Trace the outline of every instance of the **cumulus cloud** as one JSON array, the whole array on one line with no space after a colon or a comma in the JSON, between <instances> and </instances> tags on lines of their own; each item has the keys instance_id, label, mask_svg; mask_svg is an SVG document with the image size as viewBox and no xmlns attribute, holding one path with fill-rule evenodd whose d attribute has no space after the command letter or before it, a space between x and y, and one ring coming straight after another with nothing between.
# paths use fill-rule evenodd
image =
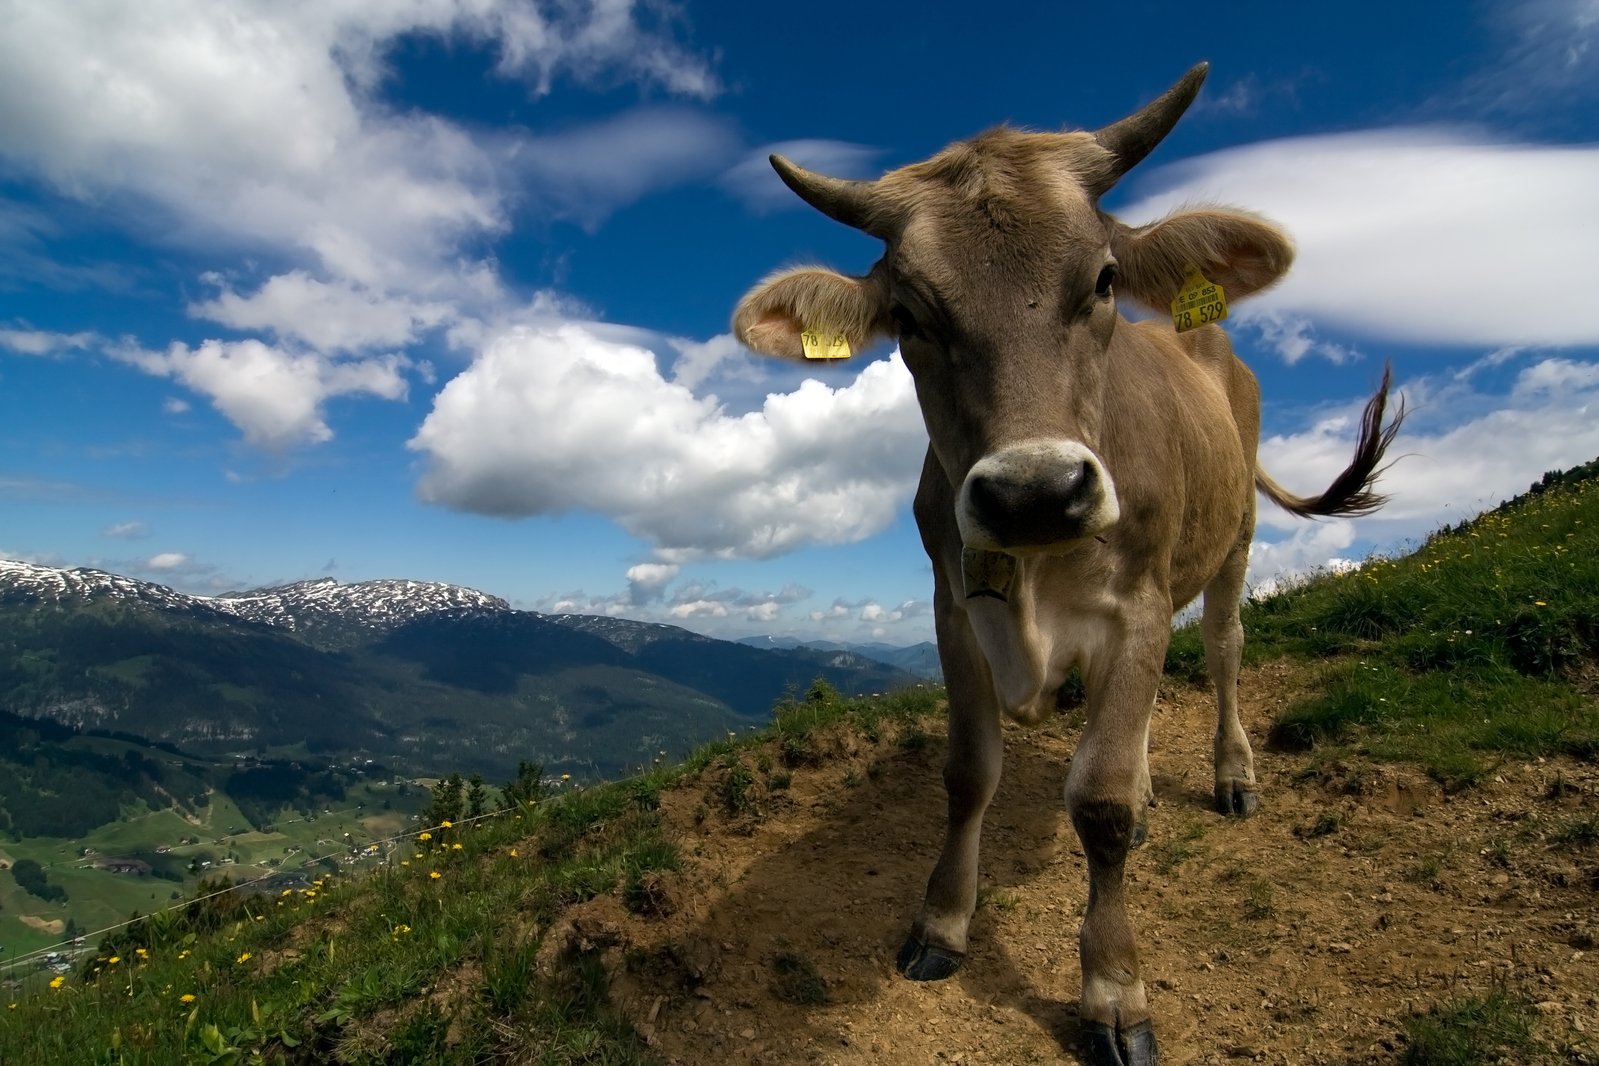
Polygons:
<instances>
[{"instance_id":1,"label":"cumulus cloud","mask_svg":"<svg viewBox=\"0 0 1599 1066\"><path fill-rule=\"evenodd\" d=\"M408 346L423 333L452 317L452 308L448 303L412 299L369 289L348 281L321 281L299 269L267 279L253 294L243 295L233 289L221 275L209 272L201 279L219 290L214 298L189 305L189 313L241 331L269 331L284 339L299 340L323 352L344 352Z\"/></svg>"},{"instance_id":2,"label":"cumulus cloud","mask_svg":"<svg viewBox=\"0 0 1599 1066\"><path fill-rule=\"evenodd\" d=\"M498 48L500 73L525 79L540 94L562 73L590 83L634 80L700 98L715 94L717 83L706 62L676 43L670 19L646 27L633 5L608 0L544 5L527 0L430 0L402 5L338 2L287 6L263 0L225 5L171 0L162 4L27 4L10 12L0 48L0 158L42 176L70 197L133 196L126 218L152 221L179 239L245 239L256 245L312 252L330 275L374 287L412 276L412 263L434 264L462 235L501 231L516 178L513 138L475 133L425 113L390 109L382 103L386 50L397 37L417 33L471 38Z\"/></svg>"},{"instance_id":3,"label":"cumulus cloud","mask_svg":"<svg viewBox=\"0 0 1599 1066\"><path fill-rule=\"evenodd\" d=\"M220 412L242 432L247 442L268 451L281 452L299 445L324 442L333 436L324 416L325 401L339 395L367 395L396 401L406 396L405 359L396 355L338 362L313 354L273 347L256 340L228 341L207 340L195 348L174 341L163 353L125 346L112 352L116 357L153 375L172 378L208 397Z\"/></svg>"},{"instance_id":4,"label":"cumulus cloud","mask_svg":"<svg viewBox=\"0 0 1599 1066\"><path fill-rule=\"evenodd\" d=\"M629 568L626 573L628 584L628 600L634 605L642 605L659 600L663 597L667 586L676 578L681 568L675 564L653 563L642 563Z\"/></svg>"},{"instance_id":5,"label":"cumulus cloud","mask_svg":"<svg viewBox=\"0 0 1599 1066\"><path fill-rule=\"evenodd\" d=\"M677 562L706 557L768 558L805 545L853 542L884 529L913 490L926 439L908 373L898 357L869 364L847 385L835 388L808 379L792 392L770 394L759 410L732 416L717 403L663 377L653 351L604 337L581 323L558 326L514 328L491 340L470 367L447 384L409 446L426 458L417 492L427 502L482 514L524 516L579 510L605 515L656 546L658 561Z\"/></svg>"},{"instance_id":6,"label":"cumulus cloud","mask_svg":"<svg viewBox=\"0 0 1599 1066\"><path fill-rule=\"evenodd\" d=\"M179 552L165 552L156 555L148 559L145 564L146 569L159 571L176 569L183 566L190 560L186 554Z\"/></svg>"},{"instance_id":7,"label":"cumulus cloud","mask_svg":"<svg viewBox=\"0 0 1599 1066\"><path fill-rule=\"evenodd\" d=\"M1137 188L1159 188L1116 213L1129 222L1150 221L1190 201L1212 201L1242 205L1284 224L1299 246L1295 269L1282 284L1235 310L1237 321L1303 321L1344 334L1431 344L1573 346L1599 343L1599 318L1592 313L1590 255L1599 232L1592 223L1592 190L1599 187L1599 146L1547 146L1501 143L1458 129L1410 128L1292 138L1221 151L1154 171Z\"/></svg>"}]
</instances>

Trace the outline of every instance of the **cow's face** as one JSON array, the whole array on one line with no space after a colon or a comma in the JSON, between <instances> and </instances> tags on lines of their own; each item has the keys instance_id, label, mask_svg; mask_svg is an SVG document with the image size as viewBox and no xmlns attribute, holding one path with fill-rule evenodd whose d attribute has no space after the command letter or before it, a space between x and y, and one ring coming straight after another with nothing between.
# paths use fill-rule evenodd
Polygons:
<instances>
[{"instance_id":1,"label":"cow's face","mask_svg":"<svg viewBox=\"0 0 1599 1066\"><path fill-rule=\"evenodd\" d=\"M1130 230L1099 210L1098 197L1159 141L1197 91L1203 67L1139 114L1097 133L1026 133L1000 128L871 182L844 182L807 172L775 156L772 164L797 194L826 214L884 239L886 253L864 278L818 269L791 270L768 279L743 298L733 318L736 335L755 351L800 358L802 332L842 333L856 349L883 335L896 337L912 375L934 453L957 495L956 518L966 547L1012 552L1048 551L1107 530L1119 517L1115 485L1098 451L1116 330L1118 293L1158 306L1170 301L1190 265L1226 286L1229 297L1244 296L1281 276L1293 255L1285 237L1253 216L1222 210L1187 211L1140 230Z\"/></svg>"}]
</instances>

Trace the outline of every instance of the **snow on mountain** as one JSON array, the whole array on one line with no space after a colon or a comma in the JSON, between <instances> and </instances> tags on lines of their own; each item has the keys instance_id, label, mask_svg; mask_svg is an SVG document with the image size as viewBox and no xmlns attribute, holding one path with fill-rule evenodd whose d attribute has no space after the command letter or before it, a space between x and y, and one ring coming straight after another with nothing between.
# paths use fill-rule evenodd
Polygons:
<instances>
[{"instance_id":1,"label":"snow on mountain","mask_svg":"<svg viewBox=\"0 0 1599 1066\"><path fill-rule=\"evenodd\" d=\"M344 584L329 577L222 595L206 601L220 609L248 619L296 631L320 624L345 623L375 630L391 629L418 617L440 611L463 611L504 612L512 609L506 600L461 586L414 580L376 580Z\"/></svg>"},{"instance_id":2,"label":"snow on mountain","mask_svg":"<svg viewBox=\"0 0 1599 1066\"><path fill-rule=\"evenodd\" d=\"M325 634L339 628L375 631L390 630L421 616L442 611L510 612L511 608L505 600L465 587L436 582L405 580L378 580L344 584L329 577L208 597L187 595L165 586L83 567L67 569L0 559L0 596L35 603L93 602L128 602L163 609L226 615L297 632L314 631Z\"/></svg>"},{"instance_id":3,"label":"snow on mountain","mask_svg":"<svg viewBox=\"0 0 1599 1066\"><path fill-rule=\"evenodd\" d=\"M31 602L57 604L73 601L84 602L119 600L168 609L191 608L202 601L164 586L85 567L65 569L11 560L0 559L0 596Z\"/></svg>"}]
</instances>

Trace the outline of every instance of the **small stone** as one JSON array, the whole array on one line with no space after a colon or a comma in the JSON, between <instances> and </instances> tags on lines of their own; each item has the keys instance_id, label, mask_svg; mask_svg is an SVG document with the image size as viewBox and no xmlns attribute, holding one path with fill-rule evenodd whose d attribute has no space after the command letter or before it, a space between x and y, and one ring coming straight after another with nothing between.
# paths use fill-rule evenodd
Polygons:
<instances>
[{"instance_id":1,"label":"small stone","mask_svg":"<svg viewBox=\"0 0 1599 1066\"><path fill-rule=\"evenodd\" d=\"M752 1028L745 1028L738 1033L740 1037L745 1040L753 1040L755 1037L755 1030Z\"/></svg>"},{"instance_id":2,"label":"small stone","mask_svg":"<svg viewBox=\"0 0 1599 1066\"><path fill-rule=\"evenodd\" d=\"M1343 942L1333 942L1328 944L1328 950L1333 953L1340 954L1349 954L1353 949L1351 944Z\"/></svg>"}]
</instances>

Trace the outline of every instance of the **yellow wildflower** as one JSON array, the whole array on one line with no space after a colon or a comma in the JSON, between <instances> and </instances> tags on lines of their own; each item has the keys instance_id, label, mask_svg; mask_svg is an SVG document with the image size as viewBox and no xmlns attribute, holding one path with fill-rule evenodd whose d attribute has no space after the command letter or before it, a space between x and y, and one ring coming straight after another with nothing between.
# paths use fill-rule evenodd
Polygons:
<instances>
[{"instance_id":1,"label":"yellow wildflower","mask_svg":"<svg viewBox=\"0 0 1599 1066\"><path fill-rule=\"evenodd\" d=\"M1541 607L1547 606L1546 601L1540 600L1536 600L1534 605Z\"/></svg>"},{"instance_id":2,"label":"yellow wildflower","mask_svg":"<svg viewBox=\"0 0 1599 1066\"><path fill-rule=\"evenodd\" d=\"M109 965L114 965L120 962L121 960L120 956L114 955L107 960Z\"/></svg>"},{"instance_id":3,"label":"yellow wildflower","mask_svg":"<svg viewBox=\"0 0 1599 1066\"><path fill-rule=\"evenodd\" d=\"M446 820L441 821L441 827L447 829L454 827L452 821L446 819Z\"/></svg>"},{"instance_id":4,"label":"yellow wildflower","mask_svg":"<svg viewBox=\"0 0 1599 1066\"><path fill-rule=\"evenodd\" d=\"M518 850L514 847L509 850L509 855L511 858L515 858L519 857Z\"/></svg>"},{"instance_id":5,"label":"yellow wildflower","mask_svg":"<svg viewBox=\"0 0 1599 1066\"><path fill-rule=\"evenodd\" d=\"M65 984L65 980L64 976L58 975L49 982L49 987L53 989L59 989Z\"/></svg>"},{"instance_id":6,"label":"yellow wildflower","mask_svg":"<svg viewBox=\"0 0 1599 1066\"><path fill-rule=\"evenodd\" d=\"M420 841L428 841L432 839L432 833L424 831L417 836Z\"/></svg>"},{"instance_id":7,"label":"yellow wildflower","mask_svg":"<svg viewBox=\"0 0 1599 1066\"><path fill-rule=\"evenodd\" d=\"M184 949L179 953L178 958L180 961L190 955L190 949Z\"/></svg>"},{"instance_id":8,"label":"yellow wildflower","mask_svg":"<svg viewBox=\"0 0 1599 1066\"><path fill-rule=\"evenodd\" d=\"M141 959L148 959L148 953L147 949L141 947L135 949L135 954Z\"/></svg>"},{"instance_id":9,"label":"yellow wildflower","mask_svg":"<svg viewBox=\"0 0 1599 1066\"><path fill-rule=\"evenodd\" d=\"M180 997L180 1002L184 1004L188 1004L192 1003L196 1000L196 996L191 993L185 993Z\"/></svg>"},{"instance_id":10,"label":"yellow wildflower","mask_svg":"<svg viewBox=\"0 0 1599 1066\"><path fill-rule=\"evenodd\" d=\"M438 871L430 871L430 879L436 880L441 878L442 874Z\"/></svg>"},{"instance_id":11,"label":"yellow wildflower","mask_svg":"<svg viewBox=\"0 0 1599 1066\"><path fill-rule=\"evenodd\" d=\"M247 962L253 957L251 952L247 951L241 953L237 960L236 960L239 965Z\"/></svg>"},{"instance_id":12,"label":"yellow wildflower","mask_svg":"<svg viewBox=\"0 0 1599 1066\"><path fill-rule=\"evenodd\" d=\"M452 844L451 849L455 851L463 850L463 845L458 842Z\"/></svg>"}]
</instances>

